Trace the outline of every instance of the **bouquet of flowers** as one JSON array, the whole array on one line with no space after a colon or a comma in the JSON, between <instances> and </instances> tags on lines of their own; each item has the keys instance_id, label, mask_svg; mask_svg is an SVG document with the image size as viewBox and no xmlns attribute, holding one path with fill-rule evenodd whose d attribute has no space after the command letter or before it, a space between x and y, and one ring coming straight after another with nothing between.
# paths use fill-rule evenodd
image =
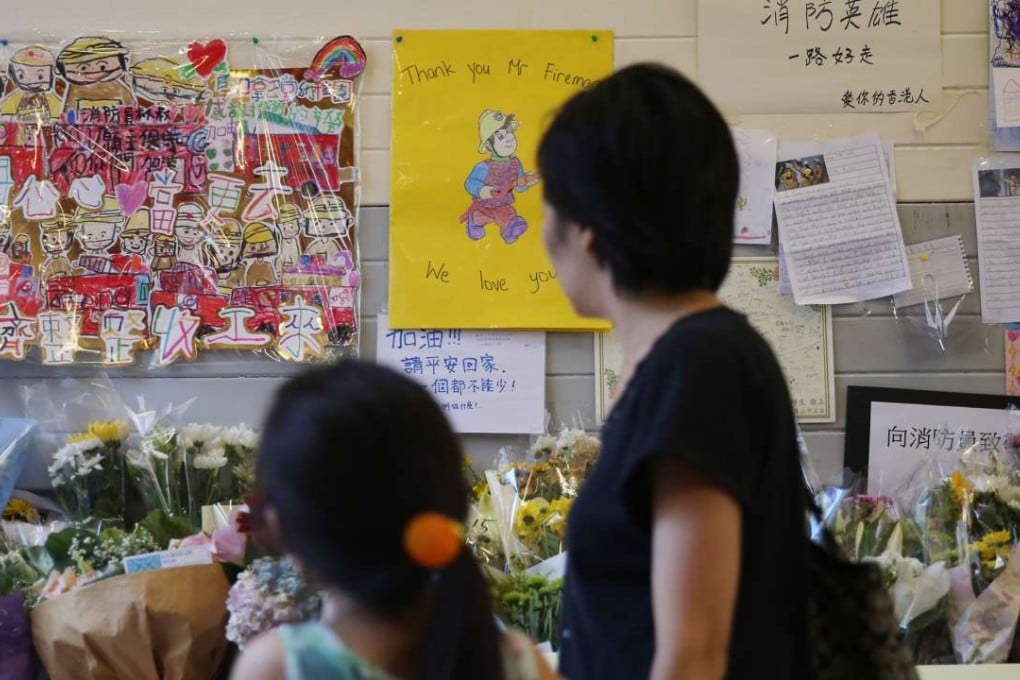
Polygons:
<instances>
[{"instance_id":1,"label":"bouquet of flowers","mask_svg":"<svg viewBox=\"0 0 1020 680\"><path fill-rule=\"evenodd\" d=\"M951 470L945 470L932 459L923 460L911 482L892 498L878 499L829 488L816 498L843 551L850 559L874 562L881 567L903 630L918 663L994 663L1020 659L1020 640L1017 623L1020 614L1020 567L1014 558L1020 553L1020 476L1015 451L1017 442L1010 442L1011 450L1004 453L992 445L981 450L975 445L963 451Z\"/></svg>"},{"instance_id":2,"label":"bouquet of flowers","mask_svg":"<svg viewBox=\"0 0 1020 680\"><path fill-rule=\"evenodd\" d=\"M321 594L305 580L289 558L264 557L256 560L241 574L230 590L227 600L229 616L226 632L227 639L236 643L242 650L251 639L264 632L284 624L306 621L317 617L321 608Z\"/></svg>"},{"instance_id":3,"label":"bouquet of flowers","mask_svg":"<svg viewBox=\"0 0 1020 680\"><path fill-rule=\"evenodd\" d=\"M882 572L885 585L892 597L896 616L918 662L942 659L951 655L946 618L950 585L948 566L944 561L926 562L923 540L912 518L904 518L896 499L853 494L849 489L826 488L816 495L816 501L843 554L850 560L875 563Z\"/></svg>"},{"instance_id":4,"label":"bouquet of flowers","mask_svg":"<svg viewBox=\"0 0 1020 680\"><path fill-rule=\"evenodd\" d=\"M592 472L601 444L597 438L579 429L564 428L558 435L543 435L535 441L523 462L502 464L497 471L486 473L500 526L508 563L515 569L525 569L556 556L565 549L565 532L567 515L581 485Z\"/></svg>"},{"instance_id":5,"label":"bouquet of flowers","mask_svg":"<svg viewBox=\"0 0 1020 680\"><path fill-rule=\"evenodd\" d=\"M188 424L178 430L163 423L143 437L139 448L128 452L127 457L133 476L148 510L161 509L169 515L190 517L196 526L202 524L202 507L230 501L238 501L252 492L254 485L254 455L257 445L257 435L244 425L229 428L208 424Z\"/></svg>"},{"instance_id":6,"label":"bouquet of flowers","mask_svg":"<svg viewBox=\"0 0 1020 680\"><path fill-rule=\"evenodd\" d=\"M123 517L128 504L128 481L124 445L129 435L127 421L90 422L87 431L69 436L64 446L55 453L48 470L56 495L66 516L73 520L84 520L90 517L106 518Z\"/></svg>"},{"instance_id":7,"label":"bouquet of flowers","mask_svg":"<svg viewBox=\"0 0 1020 680\"><path fill-rule=\"evenodd\" d=\"M558 434L540 436L533 443L523 461L504 463L482 475L475 473L469 462L465 461L465 472L473 505L467 540L477 557L487 566L495 609L508 623L554 649L558 647L558 624L562 595L562 579L565 562L567 518L580 487L591 474L601 447L600 440L580 429L563 428Z\"/></svg>"},{"instance_id":8,"label":"bouquet of flowers","mask_svg":"<svg viewBox=\"0 0 1020 680\"><path fill-rule=\"evenodd\" d=\"M512 626L528 635L531 639L548 643L553 650L558 649L560 641L559 632L559 625L562 597L562 578L550 578L546 576L519 573L493 581L491 585L491 592L496 611Z\"/></svg>"}]
</instances>

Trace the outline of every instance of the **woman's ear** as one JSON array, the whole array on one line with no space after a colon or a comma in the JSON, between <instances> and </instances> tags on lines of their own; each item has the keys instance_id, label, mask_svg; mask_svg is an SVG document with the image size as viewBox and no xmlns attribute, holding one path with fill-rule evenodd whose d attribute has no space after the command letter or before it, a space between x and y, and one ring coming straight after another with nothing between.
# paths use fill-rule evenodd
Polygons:
<instances>
[{"instance_id":1,"label":"woman's ear","mask_svg":"<svg viewBox=\"0 0 1020 680\"><path fill-rule=\"evenodd\" d=\"M594 257L596 256L595 247L595 237L592 229L577 225L574 226L579 231L580 246L585 253Z\"/></svg>"}]
</instances>

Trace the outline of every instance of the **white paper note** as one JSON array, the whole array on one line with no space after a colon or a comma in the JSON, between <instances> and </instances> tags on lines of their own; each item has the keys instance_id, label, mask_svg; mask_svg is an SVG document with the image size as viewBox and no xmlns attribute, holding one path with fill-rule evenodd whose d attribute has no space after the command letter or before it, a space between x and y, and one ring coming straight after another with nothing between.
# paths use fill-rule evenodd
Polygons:
<instances>
[{"instance_id":1,"label":"white paper note","mask_svg":"<svg viewBox=\"0 0 1020 680\"><path fill-rule=\"evenodd\" d=\"M439 403L457 432L475 433L536 434L545 430L545 332L449 330L389 330L387 314L378 315L377 361L402 372L424 385Z\"/></svg>"},{"instance_id":2,"label":"white paper note","mask_svg":"<svg viewBox=\"0 0 1020 680\"><path fill-rule=\"evenodd\" d=\"M732 127L731 130L740 162L740 183L734 225L734 243L749 245L767 245L771 244L773 203L775 188L773 177L777 152L777 136L775 132L738 127Z\"/></svg>"},{"instance_id":3,"label":"white paper note","mask_svg":"<svg viewBox=\"0 0 1020 680\"><path fill-rule=\"evenodd\" d=\"M894 295L895 307L905 307L921 304L926 300L944 299L968 293L973 290L973 281L966 258L966 254L962 236L957 235L912 245L907 247L908 260L911 276L912 290Z\"/></svg>"},{"instance_id":4,"label":"white paper note","mask_svg":"<svg viewBox=\"0 0 1020 680\"><path fill-rule=\"evenodd\" d=\"M954 469L962 455L969 450L987 452L996 449L1001 452L1007 440L1020 424L1017 414L1013 410L883 402L876 401L871 403L867 494L873 495L887 495L899 493L921 469L926 459L946 469Z\"/></svg>"},{"instance_id":5,"label":"white paper note","mask_svg":"<svg viewBox=\"0 0 1020 680\"><path fill-rule=\"evenodd\" d=\"M722 108L743 113L879 113L937 108L942 94L942 44L938 3L928 0L699 0L697 10L698 82Z\"/></svg>"},{"instance_id":6,"label":"white paper note","mask_svg":"<svg viewBox=\"0 0 1020 680\"><path fill-rule=\"evenodd\" d=\"M1020 161L1009 158L980 158L974 161L974 188L979 260L979 275L981 291L982 318L985 323L1020 322L1020 218Z\"/></svg>"},{"instance_id":7,"label":"white paper note","mask_svg":"<svg viewBox=\"0 0 1020 680\"><path fill-rule=\"evenodd\" d=\"M798 304L838 304L858 302L894 294L910 288L910 278L900 225L887 173L887 160L880 141L874 134L857 138L819 143L788 144L781 147L776 172L777 190L775 205L780 238L795 299Z\"/></svg>"}]
</instances>

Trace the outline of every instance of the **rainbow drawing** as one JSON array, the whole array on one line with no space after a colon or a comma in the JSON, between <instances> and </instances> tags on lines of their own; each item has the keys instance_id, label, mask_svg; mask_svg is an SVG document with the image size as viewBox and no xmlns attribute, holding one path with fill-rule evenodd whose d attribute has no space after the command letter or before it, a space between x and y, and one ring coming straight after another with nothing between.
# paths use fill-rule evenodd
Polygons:
<instances>
[{"instance_id":1,"label":"rainbow drawing","mask_svg":"<svg viewBox=\"0 0 1020 680\"><path fill-rule=\"evenodd\" d=\"M359 75L365 70L367 59L363 47L351 36L346 35L332 39L321 48L315 56L310 67L306 72L306 76L313 80L320 80L339 63L338 73L341 78L353 78Z\"/></svg>"}]
</instances>

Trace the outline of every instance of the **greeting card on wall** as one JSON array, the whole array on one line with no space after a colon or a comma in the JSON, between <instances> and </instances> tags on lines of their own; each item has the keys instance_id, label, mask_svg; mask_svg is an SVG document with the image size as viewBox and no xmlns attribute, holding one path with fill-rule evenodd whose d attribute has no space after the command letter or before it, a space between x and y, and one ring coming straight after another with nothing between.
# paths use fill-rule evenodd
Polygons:
<instances>
[{"instance_id":1,"label":"greeting card on wall","mask_svg":"<svg viewBox=\"0 0 1020 680\"><path fill-rule=\"evenodd\" d=\"M934 11L931 0L870 0L866 2L792 2L788 0L698 0L698 47L699 81L719 104L743 113L865 113L911 111L937 106L942 95L940 12Z\"/></svg>"},{"instance_id":2,"label":"greeting card on wall","mask_svg":"<svg viewBox=\"0 0 1020 680\"><path fill-rule=\"evenodd\" d=\"M136 350L153 349L152 365L162 366L212 350L256 350L272 358L297 360L357 353L357 303L360 278L355 237L358 191L356 94L366 63L363 48L349 35L316 44L259 41L125 42L105 36L85 36L57 44L9 45L0 91L0 357L19 360L36 354L44 364L92 362L115 367L133 363Z\"/></svg>"},{"instance_id":3,"label":"greeting card on wall","mask_svg":"<svg viewBox=\"0 0 1020 680\"><path fill-rule=\"evenodd\" d=\"M377 361L404 373L424 385L443 409L458 433L510 433L531 434L544 432L545 423L545 333L533 331L489 331L412 329L390 330L386 313L378 316Z\"/></svg>"},{"instance_id":4,"label":"greeting card on wall","mask_svg":"<svg viewBox=\"0 0 1020 680\"><path fill-rule=\"evenodd\" d=\"M830 307L797 306L789 296L783 296L779 290L779 261L775 258L735 258L731 264L730 272L719 294L724 303L745 315L772 347L787 379L796 417L802 423L834 422L835 418L835 399L832 333ZM596 411L600 420L605 418L620 392L621 351L613 333L600 333L595 336Z\"/></svg>"},{"instance_id":5,"label":"greeting card on wall","mask_svg":"<svg viewBox=\"0 0 1020 680\"><path fill-rule=\"evenodd\" d=\"M535 153L547 117L570 96L612 71L612 37L609 32L573 31L397 31L394 44L389 321L396 327L593 329L607 327L602 321L576 317L557 282L541 243L541 179L536 172Z\"/></svg>"}]
</instances>

